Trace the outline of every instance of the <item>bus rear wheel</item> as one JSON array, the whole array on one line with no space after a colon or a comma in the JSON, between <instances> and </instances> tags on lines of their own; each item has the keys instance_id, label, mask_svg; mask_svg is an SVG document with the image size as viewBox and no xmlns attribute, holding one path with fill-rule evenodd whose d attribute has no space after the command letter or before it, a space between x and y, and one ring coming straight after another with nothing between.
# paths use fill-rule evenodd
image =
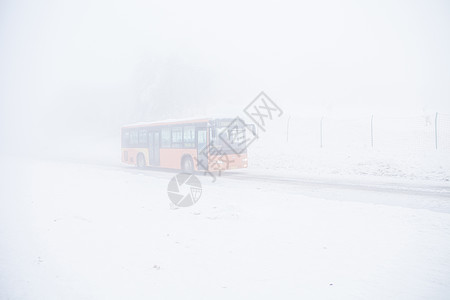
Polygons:
<instances>
[{"instance_id":1,"label":"bus rear wheel","mask_svg":"<svg viewBox=\"0 0 450 300\"><path fill-rule=\"evenodd\" d=\"M194 169L194 166L192 158L189 155L182 160L182 170L187 173L193 173Z\"/></svg>"},{"instance_id":2,"label":"bus rear wheel","mask_svg":"<svg viewBox=\"0 0 450 300\"><path fill-rule=\"evenodd\" d=\"M143 168L146 166L145 158L143 154L141 153L139 153L137 157L137 167L142 169Z\"/></svg>"}]
</instances>

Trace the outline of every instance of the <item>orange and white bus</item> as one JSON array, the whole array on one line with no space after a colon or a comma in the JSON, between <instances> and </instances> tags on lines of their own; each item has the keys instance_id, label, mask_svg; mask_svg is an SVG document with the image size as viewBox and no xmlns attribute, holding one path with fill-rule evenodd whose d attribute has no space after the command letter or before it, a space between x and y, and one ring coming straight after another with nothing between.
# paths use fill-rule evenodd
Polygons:
<instances>
[{"instance_id":1,"label":"orange and white bus","mask_svg":"<svg viewBox=\"0 0 450 300\"><path fill-rule=\"evenodd\" d=\"M142 168L148 166L175 169L181 169L188 172L197 171L219 171L228 169L247 168L247 152L245 140L245 122L240 125L229 126L236 119L195 119L191 120L166 121L146 123L139 123L128 125L122 127L122 162Z\"/></svg>"}]
</instances>

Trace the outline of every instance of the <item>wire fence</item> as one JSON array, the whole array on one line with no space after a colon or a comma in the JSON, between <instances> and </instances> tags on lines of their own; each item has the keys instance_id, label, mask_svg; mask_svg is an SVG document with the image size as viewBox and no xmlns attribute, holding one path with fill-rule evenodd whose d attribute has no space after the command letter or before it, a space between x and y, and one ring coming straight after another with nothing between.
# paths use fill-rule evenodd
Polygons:
<instances>
[{"instance_id":1,"label":"wire fence","mask_svg":"<svg viewBox=\"0 0 450 300\"><path fill-rule=\"evenodd\" d=\"M410 151L429 151L433 150L450 151L450 114L437 113L433 115L388 117L374 115L365 117L349 118L314 117L289 117L285 125L285 142L290 145L302 148L337 148L370 149ZM282 136L278 137L281 143Z\"/></svg>"}]
</instances>

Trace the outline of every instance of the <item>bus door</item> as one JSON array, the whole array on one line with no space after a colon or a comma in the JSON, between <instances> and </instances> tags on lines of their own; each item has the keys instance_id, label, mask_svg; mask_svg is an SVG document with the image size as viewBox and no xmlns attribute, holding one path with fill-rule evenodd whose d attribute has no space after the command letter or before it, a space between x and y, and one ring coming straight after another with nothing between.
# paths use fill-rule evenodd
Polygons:
<instances>
[{"instance_id":1,"label":"bus door","mask_svg":"<svg viewBox=\"0 0 450 300\"><path fill-rule=\"evenodd\" d=\"M154 145L153 138L154 135L153 132L149 131L148 134L148 145L149 161L149 165L153 165L154 158L154 154L153 145Z\"/></svg>"},{"instance_id":2,"label":"bus door","mask_svg":"<svg viewBox=\"0 0 450 300\"><path fill-rule=\"evenodd\" d=\"M205 128L197 128L196 130L197 142L197 169L200 170L207 170L208 168L208 159L207 138L207 129Z\"/></svg>"},{"instance_id":3,"label":"bus door","mask_svg":"<svg viewBox=\"0 0 450 300\"><path fill-rule=\"evenodd\" d=\"M155 166L159 166L160 164L160 135L159 131L155 131L153 137L153 157L154 161L153 161Z\"/></svg>"},{"instance_id":4,"label":"bus door","mask_svg":"<svg viewBox=\"0 0 450 300\"><path fill-rule=\"evenodd\" d=\"M148 142L149 160L149 164L153 166L159 166L160 162L160 144L159 131L149 131L148 136Z\"/></svg>"}]
</instances>

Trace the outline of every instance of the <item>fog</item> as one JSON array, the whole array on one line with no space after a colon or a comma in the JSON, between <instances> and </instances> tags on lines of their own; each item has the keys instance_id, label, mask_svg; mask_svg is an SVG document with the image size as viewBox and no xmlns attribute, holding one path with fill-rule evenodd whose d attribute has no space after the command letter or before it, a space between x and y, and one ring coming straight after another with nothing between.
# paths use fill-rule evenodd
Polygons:
<instances>
[{"instance_id":1,"label":"fog","mask_svg":"<svg viewBox=\"0 0 450 300\"><path fill-rule=\"evenodd\" d=\"M450 1L151 1L112 1L1 0L0 13L0 299L442 299L450 296ZM212 119L180 122L133 123L202 117Z\"/></svg>"},{"instance_id":2,"label":"fog","mask_svg":"<svg viewBox=\"0 0 450 300\"><path fill-rule=\"evenodd\" d=\"M225 3L206 1L74 1L70 2L44 1L2 1L0 11L1 132L4 137L11 137L24 130L38 140L48 136L51 131L64 132L64 136L114 134L123 123L216 114L236 116L262 89L290 114L353 115L364 113L394 113L450 112L450 17L450 5L445 1L420 2L402 1L382 1L372 2L348 1L292 2L282 1L260 2L229 1Z\"/></svg>"}]
</instances>

